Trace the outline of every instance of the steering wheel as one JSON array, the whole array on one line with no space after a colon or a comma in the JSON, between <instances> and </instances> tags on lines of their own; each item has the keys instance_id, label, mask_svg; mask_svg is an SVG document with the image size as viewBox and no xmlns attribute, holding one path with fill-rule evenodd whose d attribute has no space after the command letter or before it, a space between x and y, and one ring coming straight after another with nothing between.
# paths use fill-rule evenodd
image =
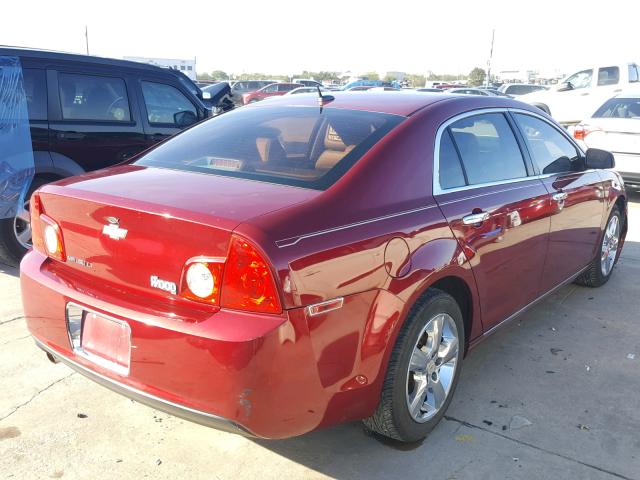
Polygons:
<instances>
[{"instance_id":1,"label":"steering wheel","mask_svg":"<svg viewBox=\"0 0 640 480\"><path fill-rule=\"evenodd\" d=\"M125 100L123 96L117 98L111 103L107 109L107 113L111 116L120 121L125 120L125 112L124 108L121 108L119 112L117 108L116 107L117 103ZM122 118L118 118L119 114Z\"/></svg>"}]
</instances>

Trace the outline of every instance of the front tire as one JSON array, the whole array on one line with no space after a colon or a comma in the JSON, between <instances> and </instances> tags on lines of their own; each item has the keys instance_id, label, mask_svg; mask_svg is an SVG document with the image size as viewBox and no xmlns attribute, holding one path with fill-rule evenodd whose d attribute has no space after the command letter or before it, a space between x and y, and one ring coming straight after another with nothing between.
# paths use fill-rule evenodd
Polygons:
<instances>
[{"instance_id":1,"label":"front tire","mask_svg":"<svg viewBox=\"0 0 640 480\"><path fill-rule=\"evenodd\" d=\"M584 272L576 279L575 283L589 287L599 287L605 284L611 276L614 267L617 262L620 252L618 247L624 219L618 207L614 206L610 215L600 244L600 248L596 257L585 272Z\"/></svg>"},{"instance_id":2,"label":"front tire","mask_svg":"<svg viewBox=\"0 0 640 480\"><path fill-rule=\"evenodd\" d=\"M367 428L384 436L405 442L414 442L425 438L444 415L450 403L459 378L465 343L465 334L461 311L453 297L437 289L431 289L413 308L399 335L392 352L379 404L374 414L363 421Z\"/></svg>"}]
</instances>

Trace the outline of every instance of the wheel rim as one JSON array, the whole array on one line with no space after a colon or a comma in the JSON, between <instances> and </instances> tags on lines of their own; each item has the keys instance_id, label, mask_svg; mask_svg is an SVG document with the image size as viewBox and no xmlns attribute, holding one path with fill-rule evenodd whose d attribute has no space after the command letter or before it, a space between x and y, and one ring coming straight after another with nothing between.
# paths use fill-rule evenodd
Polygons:
<instances>
[{"instance_id":1,"label":"wheel rim","mask_svg":"<svg viewBox=\"0 0 640 480\"><path fill-rule=\"evenodd\" d=\"M423 423L434 417L442 408L450 392L456 370L459 345L457 328L452 317L442 312L430 319L423 329L413 349L409 364L407 379L406 396L407 405L411 416L416 422Z\"/></svg>"},{"instance_id":2,"label":"wheel rim","mask_svg":"<svg viewBox=\"0 0 640 480\"><path fill-rule=\"evenodd\" d=\"M612 216L607 225L604 235L601 251L601 271L604 276L608 276L610 273L614 265L618 250L620 227L619 217L616 215Z\"/></svg>"},{"instance_id":3,"label":"wheel rim","mask_svg":"<svg viewBox=\"0 0 640 480\"><path fill-rule=\"evenodd\" d=\"M29 208L29 201L27 200L18 211L14 219L13 225L14 231L14 235L19 244L24 248L27 249L31 248L32 237Z\"/></svg>"}]
</instances>

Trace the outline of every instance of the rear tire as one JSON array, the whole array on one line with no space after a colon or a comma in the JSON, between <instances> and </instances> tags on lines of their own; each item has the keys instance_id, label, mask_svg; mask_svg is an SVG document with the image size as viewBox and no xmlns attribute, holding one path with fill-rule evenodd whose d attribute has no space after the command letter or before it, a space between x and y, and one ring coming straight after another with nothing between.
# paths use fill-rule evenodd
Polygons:
<instances>
[{"instance_id":1,"label":"rear tire","mask_svg":"<svg viewBox=\"0 0 640 480\"><path fill-rule=\"evenodd\" d=\"M20 214L17 218L13 217L0 220L0 260L12 266L17 267L28 249L26 245L30 245L31 239L30 233L28 236L28 242L24 242L25 238L19 240L18 235L25 230L23 228L28 228L30 232L30 223L26 222L28 217L19 218ZM29 203L32 193L41 186L50 181L41 177L34 177L25 199L25 209L28 214Z\"/></svg>"},{"instance_id":2,"label":"rear tire","mask_svg":"<svg viewBox=\"0 0 640 480\"><path fill-rule=\"evenodd\" d=\"M438 289L431 289L414 306L401 330L391 355L378 407L372 416L363 420L366 428L379 434L404 442L413 442L421 440L435 427L444 415L450 403L459 378L465 343L465 336L462 313L453 297Z\"/></svg>"},{"instance_id":3,"label":"rear tire","mask_svg":"<svg viewBox=\"0 0 640 480\"><path fill-rule=\"evenodd\" d=\"M599 287L605 284L610 278L620 253L619 244L620 237L625 220L622 215L618 207L614 206L608 220L600 242L597 256L589 266L575 281L577 284L589 287Z\"/></svg>"}]
</instances>

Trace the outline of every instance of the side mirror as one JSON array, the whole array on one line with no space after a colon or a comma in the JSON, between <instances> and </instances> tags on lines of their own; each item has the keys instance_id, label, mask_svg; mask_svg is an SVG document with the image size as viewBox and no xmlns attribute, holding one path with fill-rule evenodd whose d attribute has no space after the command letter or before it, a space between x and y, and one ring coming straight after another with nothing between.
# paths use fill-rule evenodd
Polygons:
<instances>
[{"instance_id":1,"label":"side mirror","mask_svg":"<svg viewBox=\"0 0 640 480\"><path fill-rule=\"evenodd\" d=\"M197 119L196 115L190 111L183 111L173 114L174 122L178 127L183 128L196 123Z\"/></svg>"},{"instance_id":2,"label":"side mirror","mask_svg":"<svg viewBox=\"0 0 640 480\"><path fill-rule=\"evenodd\" d=\"M614 168L615 164L614 156L611 152L594 148L589 148L586 152L585 163L587 169L605 169Z\"/></svg>"},{"instance_id":3,"label":"side mirror","mask_svg":"<svg viewBox=\"0 0 640 480\"><path fill-rule=\"evenodd\" d=\"M569 82L565 82L567 83L563 83L558 87L557 91L560 92L572 90L574 89L573 85Z\"/></svg>"}]
</instances>

